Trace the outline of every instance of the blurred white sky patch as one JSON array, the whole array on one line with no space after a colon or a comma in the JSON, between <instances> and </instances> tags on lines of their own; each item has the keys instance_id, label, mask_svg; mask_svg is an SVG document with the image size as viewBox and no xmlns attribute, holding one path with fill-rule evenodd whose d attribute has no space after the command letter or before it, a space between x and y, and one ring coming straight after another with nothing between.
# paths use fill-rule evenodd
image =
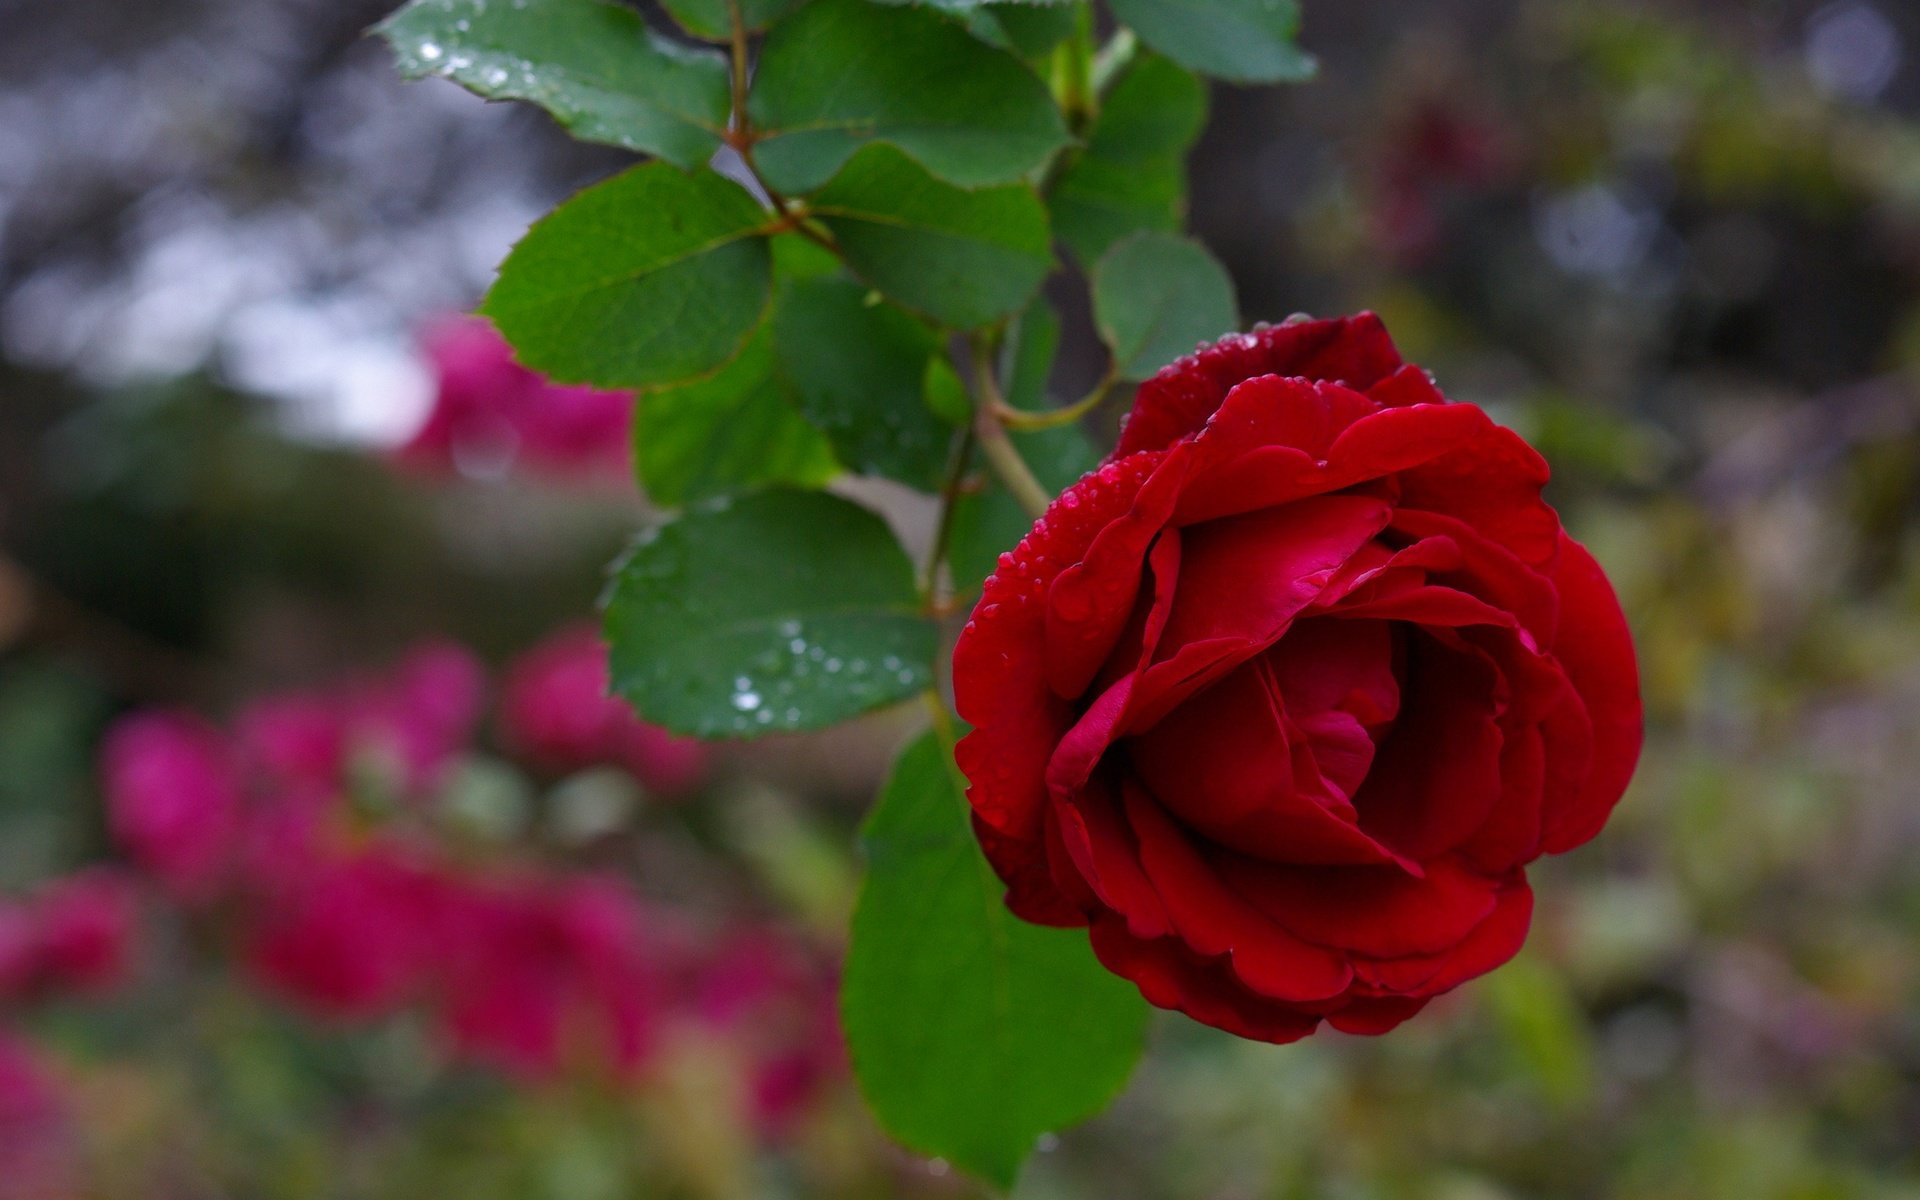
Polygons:
<instances>
[{"instance_id":1,"label":"blurred white sky patch","mask_svg":"<svg viewBox=\"0 0 1920 1200\"><path fill-rule=\"evenodd\" d=\"M278 403L288 432L316 441L391 445L416 429L431 399L432 380L413 340L423 324L472 307L513 242L556 200L550 166L525 153L529 115L483 102L448 82L401 83L380 44L361 42L325 71L292 125L276 125L257 94L277 85L245 65L285 57L278 22L240 15L240 26L161 43L129 58L98 60L36 78L0 78L0 264L14 251L25 253L0 312L0 346L14 362L65 371L103 388L206 369L236 388ZM121 219L111 255L64 253L56 231L75 216L75 197L101 191L137 197ZM238 176L222 165L261 131L284 128L284 161ZM249 52L221 52L221 39L229 37Z\"/></svg>"},{"instance_id":2,"label":"blurred white sky patch","mask_svg":"<svg viewBox=\"0 0 1920 1200\"><path fill-rule=\"evenodd\" d=\"M1634 191L1623 187L1594 183L1571 190L1537 197L1534 207L1535 238L1550 259L1561 269L1571 274L1620 279L1641 263L1662 225L1657 209Z\"/></svg>"},{"instance_id":3,"label":"blurred white sky patch","mask_svg":"<svg viewBox=\"0 0 1920 1200\"><path fill-rule=\"evenodd\" d=\"M1814 84L1827 94L1859 102L1876 100L1899 73L1904 57L1902 41L1892 20L1871 0L1837 0L1817 10L1807 21L1804 49L1805 67Z\"/></svg>"},{"instance_id":4,"label":"blurred white sky patch","mask_svg":"<svg viewBox=\"0 0 1920 1200\"><path fill-rule=\"evenodd\" d=\"M242 391L273 397L284 404L284 423L290 434L315 441L394 446L410 435L421 423L432 400L434 380L411 342L389 330L357 328L351 308L269 300L236 311L226 331L221 361L226 379Z\"/></svg>"},{"instance_id":5,"label":"blurred white sky patch","mask_svg":"<svg viewBox=\"0 0 1920 1200\"><path fill-rule=\"evenodd\" d=\"M238 389L281 403L290 434L326 442L394 444L416 429L431 398L432 381L412 339L421 322L469 306L482 281L535 214L534 206L479 205L446 228L398 230L375 252L350 253L332 241L319 215L290 205L239 217L203 194L156 199L134 226L132 251L122 269L105 275L66 261L27 277L0 311L0 335L14 360L71 370L101 387L175 376L206 366Z\"/></svg>"}]
</instances>

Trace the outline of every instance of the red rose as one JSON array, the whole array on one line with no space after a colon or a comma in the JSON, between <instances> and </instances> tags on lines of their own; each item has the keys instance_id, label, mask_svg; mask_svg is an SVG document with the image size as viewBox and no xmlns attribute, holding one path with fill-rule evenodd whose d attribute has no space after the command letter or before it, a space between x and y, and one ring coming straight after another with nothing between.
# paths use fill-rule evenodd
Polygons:
<instances>
[{"instance_id":1,"label":"red rose","mask_svg":"<svg viewBox=\"0 0 1920 1200\"><path fill-rule=\"evenodd\" d=\"M1627 626L1606 577L1540 496L1548 467L1523 440L1468 403L1449 403L1420 369L1403 363L1377 318L1369 314L1234 334L1174 364L1142 386L1113 457L1061 495L990 579L955 652L958 711L976 728L958 747L979 837L1016 913L1037 923L1088 927L1097 956L1155 1003L1243 1036L1284 1043L1310 1034L1323 1019L1347 1033L1384 1033L1441 993L1508 960L1522 945L1532 909L1524 865L1592 838L1629 781L1643 737L1636 667Z\"/></svg>"}]
</instances>

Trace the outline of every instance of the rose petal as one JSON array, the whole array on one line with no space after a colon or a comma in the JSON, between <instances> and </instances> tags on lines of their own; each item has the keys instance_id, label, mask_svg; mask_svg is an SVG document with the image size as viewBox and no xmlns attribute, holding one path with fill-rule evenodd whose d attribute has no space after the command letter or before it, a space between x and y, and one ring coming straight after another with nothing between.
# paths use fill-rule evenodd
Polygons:
<instances>
[{"instance_id":1,"label":"rose petal","mask_svg":"<svg viewBox=\"0 0 1920 1200\"><path fill-rule=\"evenodd\" d=\"M1010 911L1022 919L1037 924L1059 927L1079 927L1086 923L1085 908L1060 886L1045 845L1026 838L1013 837L998 831L975 814L971 818L972 828L986 858L1007 887L1003 900Z\"/></svg>"},{"instance_id":2,"label":"rose petal","mask_svg":"<svg viewBox=\"0 0 1920 1200\"><path fill-rule=\"evenodd\" d=\"M1419 1013L1430 1001L1430 997L1388 997L1358 997L1346 1005L1327 1014L1326 1022L1341 1032L1353 1035L1375 1036L1385 1034Z\"/></svg>"},{"instance_id":3,"label":"rose petal","mask_svg":"<svg viewBox=\"0 0 1920 1200\"><path fill-rule=\"evenodd\" d=\"M1353 714L1366 725L1381 725L1392 720L1400 706L1400 685L1396 675L1398 652L1395 631L1389 623L1352 620L1302 619L1268 654L1289 713L1297 720L1335 710Z\"/></svg>"},{"instance_id":4,"label":"rose petal","mask_svg":"<svg viewBox=\"0 0 1920 1200\"><path fill-rule=\"evenodd\" d=\"M1190 643L1226 639L1240 641L1248 658L1276 642L1295 616L1316 598L1338 568L1387 524L1392 512L1386 501L1365 495L1318 496L1289 505L1190 528L1186 533L1179 590L1161 644L1161 658Z\"/></svg>"},{"instance_id":5,"label":"rose petal","mask_svg":"<svg viewBox=\"0 0 1920 1200\"><path fill-rule=\"evenodd\" d=\"M1462 403L1386 408L1357 420L1336 438L1321 461L1297 447L1277 443L1265 436L1266 424L1241 414L1239 408L1263 399L1264 391L1240 389L1229 395L1218 416L1195 443L1199 454L1192 481L1180 499L1174 521L1186 524L1265 509L1307 497L1350 488L1376 480L1386 480L1401 472L1472 446L1496 427L1478 407Z\"/></svg>"},{"instance_id":6,"label":"rose petal","mask_svg":"<svg viewBox=\"0 0 1920 1200\"><path fill-rule=\"evenodd\" d=\"M1135 936L1146 938L1167 936L1173 925L1162 899L1141 865L1139 848L1131 828L1124 819L1109 787L1102 781L1094 781L1068 800L1056 805L1061 840L1079 876L1108 909L1124 918Z\"/></svg>"},{"instance_id":7,"label":"rose petal","mask_svg":"<svg viewBox=\"0 0 1920 1200\"><path fill-rule=\"evenodd\" d=\"M1479 435L1442 453L1403 468L1398 475L1401 509L1431 511L1454 517L1532 565L1544 565L1552 561L1562 535L1558 515L1539 495L1551 472L1540 455L1513 431L1489 423ZM1386 410L1382 413L1447 411L1470 407L1457 404L1441 409Z\"/></svg>"},{"instance_id":8,"label":"rose petal","mask_svg":"<svg viewBox=\"0 0 1920 1200\"><path fill-rule=\"evenodd\" d=\"M991 576L956 646L953 665L956 708L975 727L958 745L957 760L969 780L968 799L983 823L1008 835L1038 843L1045 793L1044 774L1047 761L1073 716L1069 705L1050 690L1045 679L1045 589L1064 567L1079 560L1102 529L1125 512L1161 457L1155 453L1107 465L1071 487Z\"/></svg>"},{"instance_id":9,"label":"rose petal","mask_svg":"<svg viewBox=\"0 0 1920 1200\"><path fill-rule=\"evenodd\" d=\"M1643 717L1636 658L1629 629L1612 588L1603 571L1584 547L1561 533L1555 580L1562 603L1561 627L1552 648L1585 705L1592 729L1591 775L1573 802L1548 812L1542 842L1547 853L1560 853L1586 842L1600 829L1632 777L1643 742Z\"/></svg>"},{"instance_id":10,"label":"rose petal","mask_svg":"<svg viewBox=\"0 0 1920 1200\"><path fill-rule=\"evenodd\" d=\"M1537 725L1525 724L1503 731L1500 766L1502 791L1486 821L1461 847L1461 854L1478 868L1494 874L1528 862L1538 854L1546 770L1543 738Z\"/></svg>"},{"instance_id":11,"label":"rose petal","mask_svg":"<svg viewBox=\"0 0 1920 1200\"><path fill-rule=\"evenodd\" d=\"M1530 567L1511 551L1484 536L1470 524L1445 514L1402 508L1395 513L1391 529L1421 539L1443 537L1454 545L1462 560L1459 569L1438 571L1433 582L1468 592L1515 616L1540 646L1551 645L1558 625L1559 599L1551 579Z\"/></svg>"},{"instance_id":12,"label":"rose petal","mask_svg":"<svg viewBox=\"0 0 1920 1200\"><path fill-rule=\"evenodd\" d=\"M1132 935L1122 920L1096 920L1091 928L1091 943L1097 957L1111 971L1134 982L1149 1003L1183 1012L1199 1022L1248 1039L1284 1044L1305 1038L1318 1027L1320 1017L1264 998L1237 984L1223 967L1200 960L1174 939L1142 939Z\"/></svg>"},{"instance_id":13,"label":"rose petal","mask_svg":"<svg viewBox=\"0 0 1920 1200\"><path fill-rule=\"evenodd\" d=\"M1130 759L1146 786L1185 822L1225 846L1282 862L1321 864L1402 862L1411 871L1419 868L1358 828L1354 809L1342 795L1327 793L1318 752L1295 746L1288 734L1278 685L1264 659L1242 667L1129 743ZM1305 751L1306 780L1296 779L1296 750Z\"/></svg>"},{"instance_id":14,"label":"rose petal","mask_svg":"<svg viewBox=\"0 0 1920 1200\"><path fill-rule=\"evenodd\" d=\"M1167 523L1184 480L1188 453L1179 448L1143 483L1130 508L1098 533L1082 557L1061 571L1048 590L1045 623L1047 677L1056 695L1070 699L1081 695L1115 647L1133 609L1149 547L1165 544L1165 539L1156 540ZM1174 558L1162 566L1160 588L1170 597L1178 566L1177 547ZM1056 505L1069 504L1064 496Z\"/></svg>"},{"instance_id":15,"label":"rose petal","mask_svg":"<svg viewBox=\"0 0 1920 1200\"><path fill-rule=\"evenodd\" d=\"M1340 956L1308 943L1286 931L1226 887L1181 830L1141 788L1126 787L1123 808L1135 832L1145 873L1152 880L1181 939L1197 953L1210 958L1225 956L1236 978L1255 992L1278 999L1301 1001L1325 999L1342 993L1351 981L1352 971Z\"/></svg>"},{"instance_id":16,"label":"rose petal","mask_svg":"<svg viewBox=\"0 0 1920 1200\"><path fill-rule=\"evenodd\" d=\"M1365 390L1368 397L1383 407L1399 407L1417 404L1446 404L1448 400L1424 369L1408 363Z\"/></svg>"},{"instance_id":17,"label":"rose petal","mask_svg":"<svg viewBox=\"0 0 1920 1200\"><path fill-rule=\"evenodd\" d=\"M1389 958L1437 954L1457 944L1493 910L1495 884L1447 857L1428 863L1425 878L1416 878L1393 866L1309 867L1280 865L1222 852L1214 858L1228 885L1285 928L1307 941L1372 957Z\"/></svg>"},{"instance_id":18,"label":"rose petal","mask_svg":"<svg viewBox=\"0 0 1920 1200\"><path fill-rule=\"evenodd\" d=\"M1395 995L1435 996L1449 990L1504 963L1521 949L1530 923L1533 901L1531 889L1518 871L1496 891L1491 911L1455 944L1438 953L1387 960L1356 959L1354 972L1364 985Z\"/></svg>"},{"instance_id":19,"label":"rose petal","mask_svg":"<svg viewBox=\"0 0 1920 1200\"><path fill-rule=\"evenodd\" d=\"M1424 861L1457 845L1483 825L1500 794L1502 676L1484 655L1460 651L1424 633L1408 640L1401 710L1354 802L1362 829L1409 857Z\"/></svg>"},{"instance_id":20,"label":"rose petal","mask_svg":"<svg viewBox=\"0 0 1920 1200\"><path fill-rule=\"evenodd\" d=\"M1142 450L1161 449L1197 432L1220 407L1228 392L1240 382L1266 375L1341 382L1350 388L1365 391L1401 367L1401 360L1380 320L1369 312L1345 319L1295 322L1228 336L1168 366L1140 386L1113 456L1117 459Z\"/></svg>"}]
</instances>

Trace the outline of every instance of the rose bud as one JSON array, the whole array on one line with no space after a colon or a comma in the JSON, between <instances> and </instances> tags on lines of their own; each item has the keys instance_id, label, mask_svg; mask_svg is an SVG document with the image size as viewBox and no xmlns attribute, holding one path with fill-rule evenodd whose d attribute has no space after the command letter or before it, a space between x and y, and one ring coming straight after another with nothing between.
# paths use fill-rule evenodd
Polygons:
<instances>
[{"instance_id":1,"label":"rose bud","mask_svg":"<svg viewBox=\"0 0 1920 1200\"><path fill-rule=\"evenodd\" d=\"M1166 368L1142 386L1113 456L1060 496L989 580L955 651L954 686L959 713L975 727L959 746L977 833L1017 915L1044 924L1088 927L1097 957L1154 1003L1245 1037L1287 1043L1327 1023L1349 1033L1384 1033L1439 995L1511 958L1523 943L1533 903L1523 867L1591 839L1623 792L1641 750L1642 720L1633 644L1610 583L1540 495L1549 473L1538 453L1471 404L1448 402L1422 370L1403 363L1378 319L1366 314L1234 334Z\"/></svg>"}]
</instances>

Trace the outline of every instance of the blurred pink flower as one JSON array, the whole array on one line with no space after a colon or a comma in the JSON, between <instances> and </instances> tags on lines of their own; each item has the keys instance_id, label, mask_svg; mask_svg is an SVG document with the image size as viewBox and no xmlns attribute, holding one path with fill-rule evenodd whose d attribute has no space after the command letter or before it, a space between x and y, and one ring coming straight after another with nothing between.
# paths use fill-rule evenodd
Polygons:
<instances>
[{"instance_id":1,"label":"blurred pink flower","mask_svg":"<svg viewBox=\"0 0 1920 1200\"><path fill-rule=\"evenodd\" d=\"M397 773L394 782L411 799L429 795L438 787L445 766L465 748L486 702L486 673L472 653L451 642L429 642L414 648L389 674L359 679L329 690L283 694L258 701L243 710L234 723L242 754L270 786L300 785L345 792L355 765L368 759Z\"/></svg>"},{"instance_id":2,"label":"blurred pink flower","mask_svg":"<svg viewBox=\"0 0 1920 1200\"><path fill-rule=\"evenodd\" d=\"M256 700L241 711L235 721L235 736L252 769L271 785L303 783L333 788L339 785L347 757L347 730L337 702L320 694L285 694Z\"/></svg>"},{"instance_id":3,"label":"blurred pink flower","mask_svg":"<svg viewBox=\"0 0 1920 1200\"><path fill-rule=\"evenodd\" d=\"M117 988L131 972L138 902L131 880L111 868L95 867L45 885L35 896L0 904L0 998L33 998L51 994L99 995Z\"/></svg>"},{"instance_id":4,"label":"blurred pink flower","mask_svg":"<svg viewBox=\"0 0 1920 1200\"><path fill-rule=\"evenodd\" d=\"M225 880L242 820L242 790L230 749L220 733L200 718L186 713L150 712L124 719L108 734L101 758L109 830L130 857L181 902L200 903L212 897Z\"/></svg>"},{"instance_id":5,"label":"blurred pink flower","mask_svg":"<svg viewBox=\"0 0 1920 1200\"><path fill-rule=\"evenodd\" d=\"M95 867L55 882L42 891L38 901L42 974L49 987L66 992L92 994L106 993L124 982L131 969L134 932L137 921L137 897L131 879L110 868Z\"/></svg>"},{"instance_id":6,"label":"blurred pink flower","mask_svg":"<svg viewBox=\"0 0 1920 1200\"><path fill-rule=\"evenodd\" d=\"M645 915L630 889L611 877L585 876L568 879L529 878L478 884L464 899L457 931L458 947L445 981L445 1022L455 1048L468 1057L500 1066L526 1079L547 1079L569 1067L592 1065L625 1076L642 1067L652 1047L660 993L648 951Z\"/></svg>"},{"instance_id":7,"label":"blurred pink flower","mask_svg":"<svg viewBox=\"0 0 1920 1200\"><path fill-rule=\"evenodd\" d=\"M702 742L677 736L641 721L624 702L609 696L608 651L591 625L564 628L526 653L509 668L502 689L499 718L503 740L536 767L565 772L599 764L624 767L654 793L672 798L697 788L708 768L709 752Z\"/></svg>"},{"instance_id":8,"label":"blurred pink flower","mask_svg":"<svg viewBox=\"0 0 1920 1200\"><path fill-rule=\"evenodd\" d=\"M420 797L437 787L444 766L465 748L486 703L486 672L470 651L451 642L432 642L413 649L388 678L346 691L350 739L356 746L384 746L397 755L409 794Z\"/></svg>"},{"instance_id":9,"label":"blurred pink flower","mask_svg":"<svg viewBox=\"0 0 1920 1200\"><path fill-rule=\"evenodd\" d=\"M786 1132L828 1083L844 1074L847 1064L836 1011L836 980L795 938L770 929L749 929L732 934L699 973L692 995L691 1016L745 1046L750 1064L748 1093L753 1107L749 1117L764 1134L776 1137Z\"/></svg>"},{"instance_id":10,"label":"blurred pink flower","mask_svg":"<svg viewBox=\"0 0 1920 1200\"><path fill-rule=\"evenodd\" d=\"M377 844L344 856L316 862L259 897L246 949L248 965L266 987L315 1015L340 1019L369 1019L387 1015L425 994L438 956L443 953L452 885L431 859L395 845Z\"/></svg>"},{"instance_id":11,"label":"blurred pink flower","mask_svg":"<svg viewBox=\"0 0 1920 1200\"><path fill-rule=\"evenodd\" d=\"M68 1103L31 1043L0 1029L0 1200L66 1200L80 1196L77 1140Z\"/></svg>"},{"instance_id":12,"label":"blurred pink flower","mask_svg":"<svg viewBox=\"0 0 1920 1200\"><path fill-rule=\"evenodd\" d=\"M39 927L34 909L29 903L0 901L0 1002L25 995L35 983L38 970Z\"/></svg>"},{"instance_id":13,"label":"blurred pink flower","mask_svg":"<svg viewBox=\"0 0 1920 1200\"><path fill-rule=\"evenodd\" d=\"M237 848L236 883L245 894L280 894L332 865L324 853L339 797L334 790L309 783L293 783L282 787L252 809Z\"/></svg>"},{"instance_id":14,"label":"blurred pink flower","mask_svg":"<svg viewBox=\"0 0 1920 1200\"><path fill-rule=\"evenodd\" d=\"M403 464L428 470L456 470L472 476L497 476L520 464L557 476L576 476L583 471L609 477L629 476L632 395L556 385L514 362L511 348L489 323L477 318L456 318L429 329L422 342L439 380L435 400L423 424L397 455Z\"/></svg>"}]
</instances>

